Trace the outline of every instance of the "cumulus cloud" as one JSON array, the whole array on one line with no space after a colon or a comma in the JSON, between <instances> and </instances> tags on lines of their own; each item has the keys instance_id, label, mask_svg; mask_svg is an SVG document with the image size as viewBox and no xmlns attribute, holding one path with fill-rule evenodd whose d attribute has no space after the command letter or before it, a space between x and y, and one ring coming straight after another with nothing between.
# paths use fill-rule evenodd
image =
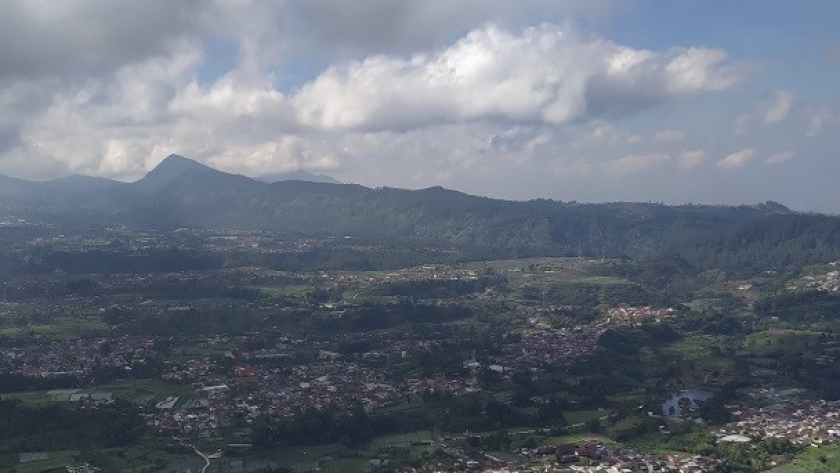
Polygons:
<instances>
[{"instance_id":1,"label":"cumulus cloud","mask_svg":"<svg viewBox=\"0 0 840 473\"><path fill-rule=\"evenodd\" d=\"M53 93L47 106L38 112L31 112L20 128L20 151L62 161L71 172L118 177L132 176L144 171L152 153L166 146L177 147L174 136L181 125L174 122L168 111L168 105L178 84L185 80L200 57L200 52L193 49L185 49L169 57L155 58L122 67L109 77L86 80L76 88L57 88Z\"/></svg>"},{"instance_id":2,"label":"cumulus cloud","mask_svg":"<svg viewBox=\"0 0 840 473\"><path fill-rule=\"evenodd\" d=\"M697 149L695 150L685 151L680 154L678 161L679 166L683 169L690 169L694 168L700 164L704 161L707 155L706 151L702 149Z\"/></svg>"},{"instance_id":3,"label":"cumulus cloud","mask_svg":"<svg viewBox=\"0 0 840 473\"><path fill-rule=\"evenodd\" d=\"M288 130L294 127L295 122L287 100L283 93L275 89L268 77L262 77L255 79L243 79L234 71L211 84L202 85L193 80L177 92L168 104L169 111L175 116L203 122L210 126L219 127L236 127L240 133L245 133L252 136L261 132L267 136L274 135L278 129Z\"/></svg>"},{"instance_id":4,"label":"cumulus cloud","mask_svg":"<svg viewBox=\"0 0 840 473\"><path fill-rule=\"evenodd\" d=\"M705 154L731 145L706 114L721 100L734 99L751 71L721 49L701 47L638 48L586 29L625 5L621 0L463 0L352 0L237 0L124 2L107 0L9 0L0 24L0 172L31 178L49 178L73 172L130 180L139 178L169 153L181 153L226 171L255 175L299 169L326 171L341 179L371 185L430 186L441 180L458 189L494 195L498 186L509 197L528 198L538 195L598 199L632 195L630 188L649 188L658 168L690 170L715 161ZM793 126L794 92L779 91L770 93L749 115L748 123ZM805 127L811 124L811 148L827 147L839 115L837 106L817 104L802 107ZM720 168L737 168L755 158L750 147L718 161ZM606 175L622 176L624 194L596 185ZM704 173L674 172L674 189ZM788 151L767 157L764 163L773 164L794 158ZM764 141L761 135L739 137L744 147ZM697 97L710 98L688 118L684 111L698 103ZM786 127L756 127L750 132L782 132Z\"/></svg>"},{"instance_id":5,"label":"cumulus cloud","mask_svg":"<svg viewBox=\"0 0 840 473\"><path fill-rule=\"evenodd\" d=\"M339 165L334 150L322 139L300 135L285 105L285 97L273 88L270 80L243 79L231 73L210 84L199 86L192 77L194 69L201 59L201 51L185 48L172 56L151 59L122 67L106 78L86 81L77 88L56 91L42 110L25 118L16 141L8 143L4 163L6 168L23 177L51 177L69 172L106 176L130 180L140 177L169 153L184 153L227 171L260 174L298 169L334 169ZM61 163L61 166L33 168L14 156L29 155L45 163Z\"/></svg>"},{"instance_id":6,"label":"cumulus cloud","mask_svg":"<svg viewBox=\"0 0 840 473\"><path fill-rule=\"evenodd\" d=\"M628 174L638 172L660 164L666 163L670 161L670 156L663 154L649 154L647 155L630 155L614 160L608 161L602 164L605 171L611 174L620 175Z\"/></svg>"},{"instance_id":7,"label":"cumulus cloud","mask_svg":"<svg viewBox=\"0 0 840 473\"><path fill-rule=\"evenodd\" d=\"M723 51L707 49L677 49L661 52L633 49L602 39L583 38L560 26L546 24L514 34L492 25L471 32L453 45L434 54L419 54L406 59L387 56L377 56L332 67L301 89L293 99L300 121L310 126L327 129L369 130L420 127L432 122L482 120L535 121L553 124L562 124L607 113L640 110L700 92L726 89L743 78L742 71L725 64L726 55Z\"/></svg>"},{"instance_id":8,"label":"cumulus cloud","mask_svg":"<svg viewBox=\"0 0 840 473\"><path fill-rule=\"evenodd\" d=\"M5 85L0 81L0 160L5 171L31 177L50 177L67 171L127 179L139 177L169 152L183 153L232 171L255 172L259 162L267 172L301 167L334 168L346 157L339 134L382 132L411 136L410 131L452 124L467 130L494 130L482 147L468 143L476 139L459 134L465 145L442 144L438 153L451 153L463 164L490 155L517 166L556 151L562 125L580 130L584 135L563 138L585 147L640 144L640 135L616 129L604 116L640 110L704 92L729 87L743 77L720 50L702 49L636 50L596 36L581 36L572 29L549 24L512 31L492 24L475 29L445 47L404 57L379 55L335 63L291 91L281 91L271 70L261 68L269 43L289 32L275 29L270 36L261 35L277 21L273 14L256 15L268 6L244 0L239 12L226 2L191 4L152 1L136 18L150 18L152 41L127 25L124 31L98 30L80 39L69 38L79 31L59 22L99 22L98 15L111 10L96 0L72 0L51 13L42 2L13 3L23 24L43 23L56 26L56 43L66 36L65 45L39 45L40 50L18 51L40 64L75 48L98 51L96 57L76 68L58 61L43 70L16 63L11 54L0 52L0 64L9 64ZM219 30L234 35L240 47L238 64L209 79L198 74L207 63L207 50L198 32L227 16L232 19ZM30 168L11 156L30 155L61 166ZM679 132L668 132L659 139L680 140ZM563 8L584 8L584 2L568 1ZM417 11L413 2L402 2L400 8Z\"/></svg>"},{"instance_id":9,"label":"cumulus cloud","mask_svg":"<svg viewBox=\"0 0 840 473\"><path fill-rule=\"evenodd\" d=\"M466 31L474 30L489 22L496 22L505 28L518 29L531 23L535 17L555 22L574 17L596 20L608 16L621 5L620 0L522 0L515 2L504 0L425 0L421 2L414 0L285 0L266 2L245 0L249 7L244 10L259 9L259 19L251 17L247 20L250 42L271 48L279 31L282 36L285 53L300 54L315 51L339 57L363 57L380 54L406 55L443 47ZM243 9L240 1L232 5L219 1L220 8L225 10L223 17L240 14Z\"/></svg>"},{"instance_id":10,"label":"cumulus cloud","mask_svg":"<svg viewBox=\"0 0 840 473\"><path fill-rule=\"evenodd\" d=\"M750 148L747 148L740 151L733 153L718 161L716 166L727 169L734 169L739 168L746 164L754 157L755 153L754 149Z\"/></svg>"},{"instance_id":11,"label":"cumulus cloud","mask_svg":"<svg viewBox=\"0 0 840 473\"><path fill-rule=\"evenodd\" d=\"M327 171L336 169L340 166L340 162L330 146L326 146L316 140L309 140L299 136L289 135L278 139L249 146L238 146L226 149L213 157L210 161L217 168L243 173L253 176L295 170L303 168L311 170Z\"/></svg>"},{"instance_id":12,"label":"cumulus cloud","mask_svg":"<svg viewBox=\"0 0 840 473\"><path fill-rule=\"evenodd\" d=\"M194 0L171 1L167 0L145 0L141 2L101 0L69 0L58 2L46 0L12 0L3 2L3 13L0 17L0 79L23 78L27 79L73 75L90 76L109 71L132 62L149 58L169 51L173 45L185 40L185 34L193 30L195 19L192 13L201 2Z\"/></svg>"}]
</instances>

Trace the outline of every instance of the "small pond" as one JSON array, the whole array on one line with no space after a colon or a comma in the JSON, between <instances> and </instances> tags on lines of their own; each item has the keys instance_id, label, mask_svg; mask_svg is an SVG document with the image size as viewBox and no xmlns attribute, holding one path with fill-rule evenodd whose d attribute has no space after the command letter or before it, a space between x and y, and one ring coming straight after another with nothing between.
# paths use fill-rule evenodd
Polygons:
<instances>
[{"instance_id":1,"label":"small pond","mask_svg":"<svg viewBox=\"0 0 840 473\"><path fill-rule=\"evenodd\" d=\"M700 389L692 388L681 391L672 393L662 404L662 413L666 416L678 416L682 414L683 410L688 411L699 409L699 404L709 399L715 394L711 391Z\"/></svg>"}]
</instances>

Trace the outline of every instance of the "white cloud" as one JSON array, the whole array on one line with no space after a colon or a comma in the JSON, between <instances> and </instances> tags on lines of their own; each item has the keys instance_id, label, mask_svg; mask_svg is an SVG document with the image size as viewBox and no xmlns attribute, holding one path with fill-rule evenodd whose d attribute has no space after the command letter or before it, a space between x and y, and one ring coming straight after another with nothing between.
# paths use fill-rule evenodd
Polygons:
<instances>
[{"instance_id":1,"label":"white cloud","mask_svg":"<svg viewBox=\"0 0 840 473\"><path fill-rule=\"evenodd\" d=\"M685 151L681 153L678 159L679 166L683 169L690 169L694 168L700 164L704 161L707 155L706 151L701 149L697 149L695 150Z\"/></svg>"},{"instance_id":2,"label":"white cloud","mask_svg":"<svg viewBox=\"0 0 840 473\"><path fill-rule=\"evenodd\" d=\"M58 2L46 0L11 0L3 2L3 13L0 17L0 78L25 78L30 80L44 77L73 76L89 77L112 71L121 66L167 53L194 31L196 24L193 13L201 3L196 0L171 1L167 0L146 0L139 2L116 2L109 0L69 0Z\"/></svg>"},{"instance_id":3,"label":"white cloud","mask_svg":"<svg viewBox=\"0 0 840 473\"><path fill-rule=\"evenodd\" d=\"M75 89L55 89L47 107L26 119L21 129L19 142L6 153L5 168L25 177L51 177L69 172L106 176L129 180L139 178L169 153L183 153L227 171L260 174L305 168L314 170L335 169L339 164L336 152L324 139L316 136L302 137L284 96L265 77L241 76L234 71L211 84L200 85L191 77L202 56L199 50L186 48L170 56L151 59L125 66L99 80L88 80ZM54 163L53 170L27 167L25 162L10 157L27 154Z\"/></svg>"},{"instance_id":4,"label":"white cloud","mask_svg":"<svg viewBox=\"0 0 840 473\"><path fill-rule=\"evenodd\" d=\"M718 161L716 166L727 169L733 169L741 167L751 160L755 154L754 148L747 148L740 151L733 153Z\"/></svg>"},{"instance_id":5,"label":"white cloud","mask_svg":"<svg viewBox=\"0 0 840 473\"><path fill-rule=\"evenodd\" d=\"M168 105L170 111L174 116L200 121L210 126L219 127L237 127L242 134L253 136L261 132L266 136L274 136L279 129L288 129L296 127L292 112L285 96L275 88L267 77L244 79L234 71L211 84L201 85L194 80L179 90Z\"/></svg>"},{"instance_id":6,"label":"white cloud","mask_svg":"<svg viewBox=\"0 0 840 473\"><path fill-rule=\"evenodd\" d=\"M53 177L68 171L124 179L137 179L169 153L181 153L230 171L256 173L300 168L335 169L356 155L344 148L356 137L384 133L396 151L387 159L426 163L429 156L445 156L429 176L451 169L450 175L480 169L483 160L516 165L544 165L567 146L580 147L576 155L590 155L600 147L641 147L641 135L616 128L608 119L615 113L629 114L704 92L727 88L745 76L728 62L724 51L700 48L676 48L660 51L633 49L594 35L579 35L571 28L548 24L522 28L533 11L556 13L606 14L616 6L615 0L527 1L527 8L496 0L468 0L469 8L438 0L423 5L405 0L368 0L344 3L270 4L251 0L173 3L156 0L118 12L104 0L70 0L52 9L40 0L13 3L0 25L13 17L56 41L26 49L7 42L0 46L0 165L3 171L27 177ZM349 38L360 60L340 60L283 93L271 68L283 54L299 54L318 44L334 44L339 36ZM336 12L354 8L389 9L396 22L416 18L432 25L450 12L455 26L423 29L424 39L401 30L378 32L370 30L367 17L346 17ZM204 36L209 30L237 43L234 61L208 77L208 70L219 68ZM280 4L289 15L321 28L297 44ZM149 20L149 31L123 24L131 17ZM105 13L118 15L105 29L91 28ZM447 45L440 40L467 26L471 31ZM45 166L28 166L21 156L37 157ZM680 140L679 132L667 132L658 139ZM447 140L421 130L446 130ZM388 45L402 34L403 45L391 49ZM408 149L424 149L428 154L414 156ZM369 51L384 51L408 56L373 54ZM502 23L476 26L499 17ZM432 144L418 145L421 136ZM33 63L20 63L20 54Z\"/></svg>"},{"instance_id":7,"label":"white cloud","mask_svg":"<svg viewBox=\"0 0 840 473\"><path fill-rule=\"evenodd\" d=\"M767 164L777 164L785 162L790 160L796 157L797 153L793 151L785 151L783 152L775 153L768 157L766 161Z\"/></svg>"},{"instance_id":8,"label":"white cloud","mask_svg":"<svg viewBox=\"0 0 840 473\"><path fill-rule=\"evenodd\" d=\"M666 163L670 161L670 156L663 154L651 154L647 155L630 155L614 160L608 161L602 164L605 171L612 174L621 175L633 173L661 164Z\"/></svg>"},{"instance_id":9,"label":"white cloud","mask_svg":"<svg viewBox=\"0 0 840 473\"><path fill-rule=\"evenodd\" d=\"M573 137L572 145L576 147L586 148L601 147L609 147L635 145L642 143L645 140L637 134L619 128L607 121L602 119L596 119L576 126L567 125L564 129L568 131Z\"/></svg>"},{"instance_id":10,"label":"white cloud","mask_svg":"<svg viewBox=\"0 0 840 473\"><path fill-rule=\"evenodd\" d=\"M769 125L781 122L787 118L793 108L795 101L795 97L792 92L785 90L778 90L774 92L772 97L762 99L752 111L739 116L735 121L735 130L740 133L746 130L747 126L752 123L759 122Z\"/></svg>"},{"instance_id":11,"label":"white cloud","mask_svg":"<svg viewBox=\"0 0 840 473\"><path fill-rule=\"evenodd\" d=\"M654 140L658 143L676 143L681 142L686 139L686 135L683 131L667 130L662 131L658 132L654 135Z\"/></svg>"},{"instance_id":12,"label":"white cloud","mask_svg":"<svg viewBox=\"0 0 840 473\"><path fill-rule=\"evenodd\" d=\"M763 117L763 121L768 124L776 123L781 121L787 117L793 106L795 100L794 96L790 91L783 90L776 91L772 100L767 106Z\"/></svg>"},{"instance_id":13,"label":"white cloud","mask_svg":"<svg viewBox=\"0 0 840 473\"><path fill-rule=\"evenodd\" d=\"M592 171L592 165L590 161L583 158L572 160L561 160L550 167L553 175L561 178L582 177L589 175Z\"/></svg>"},{"instance_id":14,"label":"white cloud","mask_svg":"<svg viewBox=\"0 0 840 473\"><path fill-rule=\"evenodd\" d=\"M183 83L201 57L200 51L185 48L171 56L146 60L139 63L124 66L111 75L101 79L88 79L76 88L57 88L45 91L51 93L48 106L42 110L31 112L20 128L19 152L47 157L55 161L61 161L70 172L117 177L135 177L146 171L156 149L175 148L184 143L175 136L185 125L174 121L168 112L168 103L178 85Z\"/></svg>"},{"instance_id":15,"label":"white cloud","mask_svg":"<svg viewBox=\"0 0 840 473\"><path fill-rule=\"evenodd\" d=\"M826 127L833 127L840 128L840 104L835 103L819 103L810 105L806 110L806 116L809 120L809 124L808 131L806 135L809 138L814 138L821 134Z\"/></svg>"},{"instance_id":16,"label":"white cloud","mask_svg":"<svg viewBox=\"0 0 840 473\"><path fill-rule=\"evenodd\" d=\"M598 26L575 18L595 19L627 6L619 0L462 0L394 0L162 1L138 2L123 10L104 0L69 0L63 2L11 0L7 14L0 21L0 99L0 172L31 178L45 178L75 172L130 180L140 177L169 153L180 153L227 171L254 175L298 169L318 170L367 185L430 186L441 180L460 190L510 197L560 196L571 199L646 198L661 169L736 168L757 159L751 147L715 162L704 150L740 149L717 123L719 108L744 101L743 89L735 86L751 72L720 49L680 47L647 50L623 45L588 29L582 32L563 24ZM840 107L828 100L799 105L796 83L789 90L770 91L745 116L744 125L754 125L740 143L797 142L806 131L813 137L799 149L761 157L769 165L793 159L796 153L821 156L834 152ZM673 172L662 193L714 188L693 181L707 178L705 172ZM622 177L622 186L604 185L604 173ZM764 178L783 168L754 167ZM786 166L784 172L813 172L806 166ZM704 199L700 192L679 199ZM766 200L764 187L754 200ZM712 193L712 200L730 198Z\"/></svg>"},{"instance_id":17,"label":"white cloud","mask_svg":"<svg viewBox=\"0 0 840 473\"><path fill-rule=\"evenodd\" d=\"M729 88L741 80L747 72L746 66L732 67L720 66L727 58L727 53L721 49L698 48L680 49L671 50L671 57L664 70L667 78L665 84L672 94L688 95L699 91L722 90Z\"/></svg>"},{"instance_id":18,"label":"white cloud","mask_svg":"<svg viewBox=\"0 0 840 473\"><path fill-rule=\"evenodd\" d=\"M433 122L482 120L535 121L552 124L562 124L611 112L625 112L644 109L685 96L727 88L744 77L741 72L723 64L727 56L723 51L704 49L677 49L661 52L631 49L603 39L583 38L568 30L548 24L513 34L492 25L473 31L453 45L432 55L415 55L407 59L377 56L332 67L301 89L292 99L302 123L324 129L364 130L417 128Z\"/></svg>"},{"instance_id":19,"label":"white cloud","mask_svg":"<svg viewBox=\"0 0 840 473\"><path fill-rule=\"evenodd\" d=\"M313 140L308 140L298 136L285 136L275 141L261 143L249 146L238 146L228 149L214 156L210 161L217 168L234 172L242 173L253 176L302 169L322 171L334 170L341 165L331 147Z\"/></svg>"},{"instance_id":20,"label":"white cloud","mask_svg":"<svg viewBox=\"0 0 840 473\"><path fill-rule=\"evenodd\" d=\"M351 60L361 60L381 54L403 56L444 47L466 32L479 28L489 22L496 22L505 28L518 29L531 24L537 18L551 22L583 20L588 23L600 23L625 6L621 0L521 0L514 2L503 0L360 0L236 0L197 1L192 17L201 33L214 37L230 37L236 39L239 69L287 71L301 64L320 67ZM300 85L295 72L291 72L293 85Z\"/></svg>"}]
</instances>

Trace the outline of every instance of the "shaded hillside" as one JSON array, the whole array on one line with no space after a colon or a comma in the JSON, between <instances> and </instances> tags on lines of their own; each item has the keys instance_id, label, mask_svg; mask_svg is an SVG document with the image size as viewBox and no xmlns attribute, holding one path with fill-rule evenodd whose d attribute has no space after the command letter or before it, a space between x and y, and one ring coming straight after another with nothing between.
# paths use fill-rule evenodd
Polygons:
<instances>
[{"instance_id":1,"label":"shaded hillside","mask_svg":"<svg viewBox=\"0 0 840 473\"><path fill-rule=\"evenodd\" d=\"M269 184L208 169L188 170L160 185L156 185L140 204L133 207L127 217L135 224L151 226L189 226L235 228L310 235L350 235L360 237L469 248L496 256L521 256L541 254L578 254L602 256L641 256L655 251L665 242L680 240L699 233L716 231L773 213L788 211L781 206L771 205L731 207L692 206L673 207L655 204L614 203L610 204L581 204L539 200L519 202L479 197L437 187L416 191L387 188L372 189L361 186L287 181ZM150 176L132 186L145 191Z\"/></svg>"},{"instance_id":2,"label":"shaded hillside","mask_svg":"<svg viewBox=\"0 0 840 473\"><path fill-rule=\"evenodd\" d=\"M372 189L357 185L287 181L268 183L219 171L184 157L171 155L141 180L129 184L80 176L42 183L3 178L0 193L0 208L4 215L57 224L78 226L123 224L164 229L183 227L216 228L269 231L293 235L338 236L348 235L386 242L456 248L473 257L514 257L540 255L628 256L638 258L660 253L664 249L678 252L697 266L716 265L734 267L817 260L834 255L837 219L829 217L798 215L775 203L736 207L691 205L677 206L643 203L578 204L539 199L523 202L478 197L438 187L415 191L387 188Z\"/></svg>"},{"instance_id":3,"label":"shaded hillside","mask_svg":"<svg viewBox=\"0 0 840 473\"><path fill-rule=\"evenodd\" d=\"M715 267L746 274L757 271L768 270L780 270L812 264L840 260L840 218L821 215L787 213L767 216L753 221L744 222L728 230L700 237L696 236L674 245L673 250L698 267L708 268Z\"/></svg>"}]
</instances>

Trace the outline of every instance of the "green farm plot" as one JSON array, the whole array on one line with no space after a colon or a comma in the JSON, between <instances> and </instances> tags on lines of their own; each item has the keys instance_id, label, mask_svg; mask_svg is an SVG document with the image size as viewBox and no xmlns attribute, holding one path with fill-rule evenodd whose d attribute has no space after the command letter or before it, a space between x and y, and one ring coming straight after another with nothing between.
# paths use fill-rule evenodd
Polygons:
<instances>
[{"instance_id":1,"label":"green farm plot","mask_svg":"<svg viewBox=\"0 0 840 473\"><path fill-rule=\"evenodd\" d=\"M544 257L515 260L483 261L466 264L466 268L479 270L490 269L504 273L511 281L519 282L572 283L607 284L624 283L628 282L622 279L594 274L593 269L601 262L567 257Z\"/></svg>"},{"instance_id":2,"label":"green farm plot","mask_svg":"<svg viewBox=\"0 0 840 473\"><path fill-rule=\"evenodd\" d=\"M819 339L823 332L799 330L782 330L772 329L759 332L752 333L746 336L741 344L743 350L759 355L776 352L780 350L787 351L803 350L813 346Z\"/></svg>"},{"instance_id":3,"label":"green farm plot","mask_svg":"<svg viewBox=\"0 0 840 473\"><path fill-rule=\"evenodd\" d=\"M51 404L60 403L67 404L71 403L70 396L78 396L102 394L115 394L111 388L87 388L85 389L53 390L19 392L2 394L2 398L19 400L27 406L36 407L40 407Z\"/></svg>"},{"instance_id":4,"label":"green farm plot","mask_svg":"<svg viewBox=\"0 0 840 473\"><path fill-rule=\"evenodd\" d=\"M628 393L620 393L618 394L605 396L609 402L621 404L627 406L633 406L638 405L644 402L645 396L644 394Z\"/></svg>"},{"instance_id":5,"label":"green farm plot","mask_svg":"<svg viewBox=\"0 0 840 473\"><path fill-rule=\"evenodd\" d=\"M692 364L695 371L718 372L724 374L733 374L736 370L735 365L732 359L721 354L721 350L737 345L730 337L701 334L692 334L664 348L663 353L673 355L675 359L680 358L688 361ZM684 372L684 376L689 374Z\"/></svg>"},{"instance_id":6,"label":"green farm plot","mask_svg":"<svg viewBox=\"0 0 840 473\"><path fill-rule=\"evenodd\" d=\"M341 458L330 461L321 463L320 467L320 471L331 473L333 472L338 473L348 473L369 471L369 465L370 465L367 459L361 458Z\"/></svg>"},{"instance_id":7,"label":"green farm plot","mask_svg":"<svg viewBox=\"0 0 840 473\"><path fill-rule=\"evenodd\" d=\"M46 338L59 339L76 338L91 333L105 330L109 327L102 320L96 317L73 317L70 316L58 318L50 324L41 324L18 327L8 327L0 330L0 336L11 337L15 337L27 335L32 335Z\"/></svg>"},{"instance_id":8,"label":"green farm plot","mask_svg":"<svg viewBox=\"0 0 840 473\"><path fill-rule=\"evenodd\" d=\"M428 430L421 430L412 432L378 437L371 441L368 451L375 452L382 448L398 446L408 446L420 443L431 441L431 432Z\"/></svg>"},{"instance_id":9,"label":"green farm plot","mask_svg":"<svg viewBox=\"0 0 840 473\"><path fill-rule=\"evenodd\" d=\"M311 285L298 285L296 286L268 287L261 288L261 296L268 300L280 300L306 302L313 289Z\"/></svg>"},{"instance_id":10,"label":"green farm plot","mask_svg":"<svg viewBox=\"0 0 840 473\"><path fill-rule=\"evenodd\" d=\"M425 408L421 399L417 399L411 401L387 406L376 410L376 415L386 416L401 413L415 413Z\"/></svg>"},{"instance_id":11,"label":"green farm plot","mask_svg":"<svg viewBox=\"0 0 840 473\"><path fill-rule=\"evenodd\" d=\"M789 463L776 467L769 471L772 473L834 473L840 471L840 445L831 445L817 448L806 448Z\"/></svg>"},{"instance_id":12,"label":"green farm plot","mask_svg":"<svg viewBox=\"0 0 840 473\"><path fill-rule=\"evenodd\" d=\"M326 461L331 461L352 456L353 452L341 445L335 444L330 445L325 445L305 447L280 449L273 453L270 460L279 465L291 468L296 471L308 471L313 470Z\"/></svg>"},{"instance_id":13,"label":"green farm plot","mask_svg":"<svg viewBox=\"0 0 840 473\"><path fill-rule=\"evenodd\" d=\"M64 464L69 465L86 462L102 471L124 472L157 471L171 473L189 471L199 471L204 464L204 460L192 452L174 453L165 453L163 446L154 446L145 444L124 448L92 450L76 454L74 458L76 461Z\"/></svg>"},{"instance_id":14,"label":"green farm plot","mask_svg":"<svg viewBox=\"0 0 840 473\"><path fill-rule=\"evenodd\" d=\"M34 406L40 406L52 403L50 395L45 391L34 391L32 392L21 392L2 394L2 399L12 399L19 400L27 405Z\"/></svg>"},{"instance_id":15,"label":"green farm plot","mask_svg":"<svg viewBox=\"0 0 840 473\"><path fill-rule=\"evenodd\" d=\"M713 449L713 440L706 432L692 432L674 435L660 433L658 432L650 432L640 435L634 436L622 444L636 450L661 454L678 455L691 455L691 452L696 452L705 449Z\"/></svg>"},{"instance_id":16,"label":"green farm plot","mask_svg":"<svg viewBox=\"0 0 840 473\"><path fill-rule=\"evenodd\" d=\"M594 419L600 419L611 415L613 411L607 410L596 410L565 411L564 415L567 424L571 426L585 423Z\"/></svg>"},{"instance_id":17,"label":"green farm plot","mask_svg":"<svg viewBox=\"0 0 840 473\"><path fill-rule=\"evenodd\" d=\"M182 397L190 397L195 395L195 389L189 385L173 383L157 379L141 379L117 383L111 385L99 387L97 391L113 391L116 396L122 396L127 397L136 393L149 393L161 397L175 396Z\"/></svg>"},{"instance_id":18,"label":"green farm plot","mask_svg":"<svg viewBox=\"0 0 840 473\"><path fill-rule=\"evenodd\" d=\"M712 357L712 347L728 344L726 337L701 334L690 334L678 341L669 345L663 351L667 353L672 353L687 359L695 360Z\"/></svg>"},{"instance_id":19,"label":"green farm plot","mask_svg":"<svg viewBox=\"0 0 840 473\"><path fill-rule=\"evenodd\" d=\"M554 445L563 445L567 444L578 445L593 441L605 444L616 444L615 441L605 436L589 433L584 434L574 434L568 435L547 437L542 444L547 446Z\"/></svg>"},{"instance_id":20,"label":"green farm plot","mask_svg":"<svg viewBox=\"0 0 840 473\"><path fill-rule=\"evenodd\" d=\"M171 409L179 409L187 403L194 399L196 395L194 388L188 385L167 382L167 381L155 379L143 379L116 383L112 385L97 387L96 392L112 392L115 398L123 399L129 402L135 403L149 407L153 407L156 403L171 397L177 397L178 399Z\"/></svg>"},{"instance_id":21,"label":"green farm plot","mask_svg":"<svg viewBox=\"0 0 840 473\"><path fill-rule=\"evenodd\" d=\"M59 451L55 452L45 452L41 455L31 455L27 453L14 455L12 456L13 466L3 465L3 471L13 471L16 473L37 473L55 471L65 471L65 467L78 463L74 458L80 453L77 451ZM33 460L28 459L33 458Z\"/></svg>"}]
</instances>

